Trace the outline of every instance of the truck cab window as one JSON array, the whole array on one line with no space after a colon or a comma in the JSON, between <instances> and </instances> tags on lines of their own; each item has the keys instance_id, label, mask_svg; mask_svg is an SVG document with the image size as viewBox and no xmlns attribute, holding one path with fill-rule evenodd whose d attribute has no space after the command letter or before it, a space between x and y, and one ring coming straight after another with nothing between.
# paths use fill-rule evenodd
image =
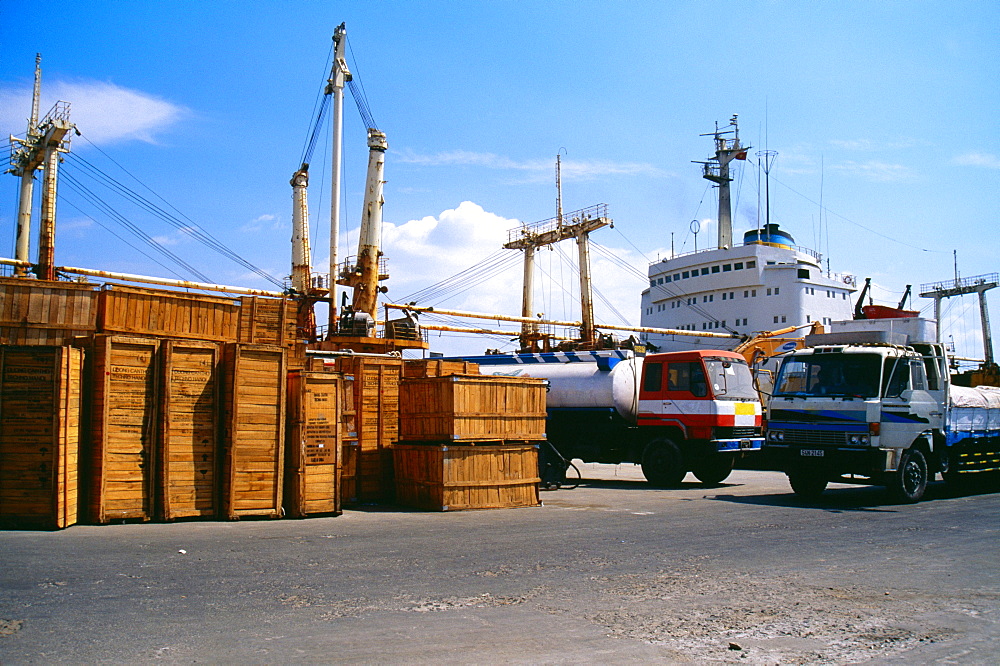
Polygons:
<instances>
[{"instance_id":1,"label":"truck cab window","mask_svg":"<svg viewBox=\"0 0 1000 666\"><path fill-rule=\"evenodd\" d=\"M707 393L707 383L701 363L695 362L669 363L668 374L668 391L686 391L691 393L696 397L705 397Z\"/></svg>"},{"instance_id":2,"label":"truck cab window","mask_svg":"<svg viewBox=\"0 0 1000 666\"><path fill-rule=\"evenodd\" d=\"M910 371L910 365L907 359L903 359L895 357L887 357L885 361L883 376L883 395L886 397L899 397L909 387Z\"/></svg>"},{"instance_id":3,"label":"truck cab window","mask_svg":"<svg viewBox=\"0 0 1000 666\"><path fill-rule=\"evenodd\" d=\"M660 392L662 385L662 375L663 363L646 363L644 371L643 392Z\"/></svg>"}]
</instances>

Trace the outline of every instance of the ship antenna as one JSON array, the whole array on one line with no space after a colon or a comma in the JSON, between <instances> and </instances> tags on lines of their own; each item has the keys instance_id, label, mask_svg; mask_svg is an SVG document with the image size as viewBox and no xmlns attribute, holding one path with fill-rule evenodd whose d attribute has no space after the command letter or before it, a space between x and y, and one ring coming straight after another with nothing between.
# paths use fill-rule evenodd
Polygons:
<instances>
[{"instance_id":1,"label":"ship antenna","mask_svg":"<svg viewBox=\"0 0 1000 666\"><path fill-rule=\"evenodd\" d=\"M756 153L760 161L765 174L765 229L769 229L770 221L769 184L769 174L774 161L778 154L775 150L763 150Z\"/></svg>"}]
</instances>

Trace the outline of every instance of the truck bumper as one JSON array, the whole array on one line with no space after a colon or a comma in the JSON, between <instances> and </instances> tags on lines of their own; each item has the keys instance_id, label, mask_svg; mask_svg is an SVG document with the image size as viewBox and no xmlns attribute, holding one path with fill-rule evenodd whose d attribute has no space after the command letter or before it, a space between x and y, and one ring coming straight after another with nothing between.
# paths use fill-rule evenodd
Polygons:
<instances>
[{"instance_id":1,"label":"truck bumper","mask_svg":"<svg viewBox=\"0 0 1000 666\"><path fill-rule=\"evenodd\" d=\"M829 472L831 477L841 476L851 474L869 477L874 477L886 471L895 470L898 463L898 450L873 447L839 447L774 443L769 441L764 448L765 453L777 468L786 472L790 469L806 467L821 468Z\"/></svg>"},{"instance_id":2,"label":"truck bumper","mask_svg":"<svg viewBox=\"0 0 1000 666\"><path fill-rule=\"evenodd\" d=\"M763 447L764 441L764 437L751 437L747 438L718 439L709 440L709 445L714 452L721 453L732 453L756 451L761 451Z\"/></svg>"}]
</instances>

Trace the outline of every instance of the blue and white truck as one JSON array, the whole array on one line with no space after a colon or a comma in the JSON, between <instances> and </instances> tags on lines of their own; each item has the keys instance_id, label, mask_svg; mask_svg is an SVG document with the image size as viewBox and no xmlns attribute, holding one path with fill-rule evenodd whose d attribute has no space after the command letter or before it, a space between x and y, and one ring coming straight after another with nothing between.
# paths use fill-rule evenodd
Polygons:
<instances>
[{"instance_id":1,"label":"blue and white truck","mask_svg":"<svg viewBox=\"0 0 1000 666\"><path fill-rule=\"evenodd\" d=\"M800 496L816 497L832 482L884 485L898 502L916 502L923 498L927 484L940 472L947 482L959 484L977 473L1000 471L1000 389L992 387L969 388L951 385L944 346L921 340L930 336L875 329L837 332L806 336L806 347L783 356L768 405L764 448L770 462L786 473L793 491Z\"/></svg>"}]
</instances>

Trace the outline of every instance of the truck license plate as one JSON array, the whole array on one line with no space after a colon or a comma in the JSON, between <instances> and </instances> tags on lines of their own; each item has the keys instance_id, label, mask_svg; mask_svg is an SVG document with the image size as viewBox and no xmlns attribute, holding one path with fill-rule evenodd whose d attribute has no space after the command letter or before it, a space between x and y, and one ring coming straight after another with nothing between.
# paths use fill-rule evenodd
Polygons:
<instances>
[{"instance_id":1,"label":"truck license plate","mask_svg":"<svg viewBox=\"0 0 1000 666\"><path fill-rule=\"evenodd\" d=\"M800 450L800 456L817 457L823 457L825 453L823 449L804 449Z\"/></svg>"},{"instance_id":2,"label":"truck license plate","mask_svg":"<svg viewBox=\"0 0 1000 666\"><path fill-rule=\"evenodd\" d=\"M750 439L741 439L739 443L740 449L751 449L753 445Z\"/></svg>"}]
</instances>

